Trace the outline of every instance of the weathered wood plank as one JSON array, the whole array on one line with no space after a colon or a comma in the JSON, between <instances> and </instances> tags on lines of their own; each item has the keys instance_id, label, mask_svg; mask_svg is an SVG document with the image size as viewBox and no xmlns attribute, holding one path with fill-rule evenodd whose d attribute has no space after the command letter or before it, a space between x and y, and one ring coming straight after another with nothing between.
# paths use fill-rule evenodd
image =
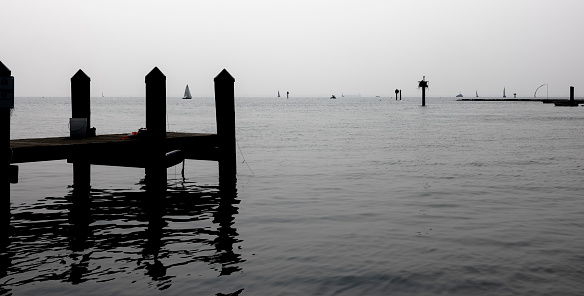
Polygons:
<instances>
[{"instance_id":1,"label":"weathered wood plank","mask_svg":"<svg viewBox=\"0 0 584 296\"><path fill-rule=\"evenodd\" d=\"M143 167L143 163L148 159L146 146L148 142L143 138L130 138L122 139L127 134L111 134L81 139L75 139L67 137L41 138L11 140L10 145L12 152L10 163L20 163L66 159L73 161L77 159L83 159L95 164ZM165 147L166 152L174 150L183 150L187 159L218 160L217 153L218 143L217 134L189 133L178 133L166 132Z\"/></svg>"}]
</instances>

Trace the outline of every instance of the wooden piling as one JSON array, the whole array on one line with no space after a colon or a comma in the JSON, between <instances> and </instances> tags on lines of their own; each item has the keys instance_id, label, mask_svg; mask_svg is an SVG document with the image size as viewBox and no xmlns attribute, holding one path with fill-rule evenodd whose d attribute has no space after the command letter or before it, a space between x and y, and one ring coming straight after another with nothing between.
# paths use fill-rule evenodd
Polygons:
<instances>
[{"instance_id":1,"label":"wooden piling","mask_svg":"<svg viewBox=\"0 0 584 296\"><path fill-rule=\"evenodd\" d=\"M574 93L574 87L572 86L570 86L570 102L571 104L575 104Z\"/></svg>"},{"instance_id":2,"label":"wooden piling","mask_svg":"<svg viewBox=\"0 0 584 296\"><path fill-rule=\"evenodd\" d=\"M145 170L147 186L153 187L166 190L166 166L164 165L166 128L166 76L156 67L145 76L146 90L146 131L147 146L149 158L149 163Z\"/></svg>"},{"instance_id":3,"label":"wooden piling","mask_svg":"<svg viewBox=\"0 0 584 296\"><path fill-rule=\"evenodd\" d=\"M91 120L90 103L90 83L91 79L80 69L76 73L71 79L71 98L72 118L86 118L85 137L95 136L95 132L91 133L90 124ZM73 185L74 191L81 192L88 192L90 185L91 168L86 155L77 155L72 159L73 165Z\"/></svg>"},{"instance_id":4,"label":"wooden piling","mask_svg":"<svg viewBox=\"0 0 584 296\"><path fill-rule=\"evenodd\" d=\"M91 122L90 99L90 83L91 79L80 69L76 73L71 79L71 98L72 118L87 118L86 127L86 136L95 136L95 132L91 133Z\"/></svg>"},{"instance_id":5,"label":"wooden piling","mask_svg":"<svg viewBox=\"0 0 584 296\"><path fill-rule=\"evenodd\" d=\"M220 159L219 162L219 180L229 183L236 178L236 146L235 123L234 87L235 79L224 69L214 78L214 84L216 111L217 132L219 143L218 143Z\"/></svg>"},{"instance_id":6,"label":"wooden piling","mask_svg":"<svg viewBox=\"0 0 584 296\"><path fill-rule=\"evenodd\" d=\"M2 214L1 228L3 233L7 233L4 230L8 228L10 224L10 180L9 176L10 172L10 160L12 153L10 146L10 122L11 110L13 107L13 89L5 88L3 84L3 88L0 93L0 99L2 99L2 104L0 107L0 196L2 196ZM0 78L6 82L6 86L13 84L13 77L11 76L11 72L0 60Z\"/></svg>"},{"instance_id":7,"label":"wooden piling","mask_svg":"<svg viewBox=\"0 0 584 296\"><path fill-rule=\"evenodd\" d=\"M425 76L422 77L424 78L420 81L419 82L418 87L421 88L422 88L422 106L425 106L425 91L427 87L428 89L428 81L425 80Z\"/></svg>"}]
</instances>

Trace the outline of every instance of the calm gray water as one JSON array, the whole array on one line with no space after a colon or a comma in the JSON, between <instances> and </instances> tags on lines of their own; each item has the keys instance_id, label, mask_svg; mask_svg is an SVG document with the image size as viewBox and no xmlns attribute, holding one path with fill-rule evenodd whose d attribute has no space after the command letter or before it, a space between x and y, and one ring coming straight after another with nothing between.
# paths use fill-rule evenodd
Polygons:
<instances>
[{"instance_id":1,"label":"calm gray water","mask_svg":"<svg viewBox=\"0 0 584 296\"><path fill-rule=\"evenodd\" d=\"M236 192L219 188L216 162L186 161L184 181L177 166L168 169L169 187L160 219L153 219L145 199L142 169L93 166L90 200L78 199L72 190L72 165L61 161L20 164L19 183L11 186L13 232L8 245L0 254L0 295L582 295L584 291L584 197L584 107L564 108L533 102L458 102L451 98L429 98L424 108L417 97L398 102L391 98L288 98L236 98L237 134L239 147ZM18 98L12 118L12 138L67 136L70 107L68 98ZM92 100L92 124L99 134L132 132L145 125L144 98L96 98ZM215 132L214 105L213 98L168 99L168 131Z\"/></svg>"}]
</instances>

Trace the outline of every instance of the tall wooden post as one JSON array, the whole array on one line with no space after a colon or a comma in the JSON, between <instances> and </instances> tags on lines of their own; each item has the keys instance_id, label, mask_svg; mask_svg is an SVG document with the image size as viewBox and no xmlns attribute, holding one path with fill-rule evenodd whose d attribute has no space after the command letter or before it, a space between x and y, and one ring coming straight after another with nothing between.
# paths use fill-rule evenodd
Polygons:
<instances>
[{"instance_id":1,"label":"tall wooden post","mask_svg":"<svg viewBox=\"0 0 584 296\"><path fill-rule=\"evenodd\" d=\"M402 98L402 93L400 89L399 91L399 99L401 102Z\"/></svg>"},{"instance_id":2,"label":"tall wooden post","mask_svg":"<svg viewBox=\"0 0 584 296\"><path fill-rule=\"evenodd\" d=\"M236 146L235 123L234 87L235 79L224 69L214 78L214 84L216 111L217 132L219 140L219 183L232 183L236 178Z\"/></svg>"},{"instance_id":3,"label":"tall wooden post","mask_svg":"<svg viewBox=\"0 0 584 296\"><path fill-rule=\"evenodd\" d=\"M570 103L573 104L575 103L574 92L574 87L572 86L570 86Z\"/></svg>"},{"instance_id":4,"label":"tall wooden post","mask_svg":"<svg viewBox=\"0 0 584 296\"><path fill-rule=\"evenodd\" d=\"M397 89L395 89L396 100L398 100L398 96L399 90Z\"/></svg>"},{"instance_id":5,"label":"tall wooden post","mask_svg":"<svg viewBox=\"0 0 584 296\"><path fill-rule=\"evenodd\" d=\"M422 88L422 106L425 106L425 91L427 87L428 89L428 81L425 81L425 76L422 77L424 78L420 81L419 82L418 87L421 88Z\"/></svg>"},{"instance_id":6,"label":"tall wooden post","mask_svg":"<svg viewBox=\"0 0 584 296\"><path fill-rule=\"evenodd\" d=\"M80 69L76 73L71 79L71 94L72 114L72 118L87 118L86 131L86 136L91 136L90 128L91 126L90 95L90 83L91 79Z\"/></svg>"},{"instance_id":7,"label":"tall wooden post","mask_svg":"<svg viewBox=\"0 0 584 296\"><path fill-rule=\"evenodd\" d=\"M164 164L166 131L166 76L156 67L145 76L146 90L146 127L147 131L146 135L149 158L146 168L146 179L147 185L153 186L160 189L166 189L166 167Z\"/></svg>"},{"instance_id":8,"label":"tall wooden post","mask_svg":"<svg viewBox=\"0 0 584 296\"><path fill-rule=\"evenodd\" d=\"M91 136L90 131L90 119L91 115L90 108L90 83L91 79L80 69L76 73L71 79L71 98L72 118L86 118L85 132L86 136ZM73 166L73 189L79 193L88 193L90 186L90 178L91 172L90 165L85 155L77 155L72 158Z\"/></svg>"},{"instance_id":9,"label":"tall wooden post","mask_svg":"<svg viewBox=\"0 0 584 296\"><path fill-rule=\"evenodd\" d=\"M1 229L8 228L10 224L10 180L9 176L10 170L10 160L11 156L10 141L10 114L14 104L14 80L9 69L0 61L0 194L2 201L2 222ZM3 231L3 238L6 232Z\"/></svg>"}]
</instances>

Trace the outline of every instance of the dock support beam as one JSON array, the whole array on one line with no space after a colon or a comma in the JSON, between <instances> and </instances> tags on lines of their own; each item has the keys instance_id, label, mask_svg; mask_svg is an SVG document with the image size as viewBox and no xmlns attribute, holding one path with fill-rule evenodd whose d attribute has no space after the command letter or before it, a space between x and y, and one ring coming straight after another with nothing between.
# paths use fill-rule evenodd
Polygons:
<instances>
[{"instance_id":1,"label":"dock support beam","mask_svg":"<svg viewBox=\"0 0 584 296\"><path fill-rule=\"evenodd\" d=\"M222 182L225 184L232 184L236 179L236 146L235 123L234 88L235 80L224 68L214 79L214 83L217 129L217 133L219 140L219 181L220 187Z\"/></svg>"},{"instance_id":2,"label":"dock support beam","mask_svg":"<svg viewBox=\"0 0 584 296\"><path fill-rule=\"evenodd\" d=\"M166 191L166 184L167 180L166 171L166 167L164 161L165 154L166 124L166 76L156 67L145 76L146 90L146 124L147 134L146 132L148 155L149 155L148 164L145 170L147 187L152 187Z\"/></svg>"},{"instance_id":3,"label":"dock support beam","mask_svg":"<svg viewBox=\"0 0 584 296\"><path fill-rule=\"evenodd\" d=\"M2 218L0 229L3 233L2 240L4 240L6 231L10 225L10 180L9 176L10 172L10 161L12 152L10 146L10 122L11 110L13 106L13 97L14 93L10 85L11 81L7 80L14 80L11 76L11 72L0 60L0 78L3 78L1 82L0 95L1 104L0 107L0 193L2 205L1 214Z\"/></svg>"}]
</instances>

